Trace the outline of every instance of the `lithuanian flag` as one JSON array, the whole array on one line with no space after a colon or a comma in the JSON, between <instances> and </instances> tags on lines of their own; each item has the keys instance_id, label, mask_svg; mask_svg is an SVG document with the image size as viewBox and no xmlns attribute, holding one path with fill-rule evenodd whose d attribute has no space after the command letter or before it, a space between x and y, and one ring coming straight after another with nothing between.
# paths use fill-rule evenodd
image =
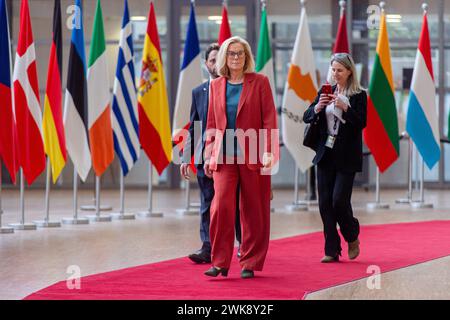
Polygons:
<instances>
[{"instance_id":1,"label":"lithuanian flag","mask_svg":"<svg viewBox=\"0 0 450 320\"><path fill-rule=\"evenodd\" d=\"M60 0L55 0L53 22L53 39L51 47L47 83L43 117L44 145L46 153L50 160L53 182L55 183L66 163L67 155L64 129L63 125L62 106L62 86L61 82L62 70L62 40L61 17L61 11Z\"/></svg>"},{"instance_id":2,"label":"lithuanian flag","mask_svg":"<svg viewBox=\"0 0 450 320\"><path fill-rule=\"evenodd\" d=\"M164 169L170 164L172 157L172 142L168 101L161 52L153 2L151 2L146 35L144 45L141 80L139 84L138 107L139 112L140 140L142 147L159 174L161 175Z\"/></svg>"},{"instance_id":3,"label":"lithuanian flag","mask_svg":"<svg viewBox=\"0 0 450 320\"><path fill-rule=\"evenodd\" d=\"M376 55L371 78L369 89L367 108L367 125L363 133L365 142L371 152L380 171L383 172L391 166L399 157L399 138L397 112L394 91L393 77L391 63L389 42L386 21L386 15L383 9L381 17L379 36L376 51Z\"/></svg>"}]
</instances>

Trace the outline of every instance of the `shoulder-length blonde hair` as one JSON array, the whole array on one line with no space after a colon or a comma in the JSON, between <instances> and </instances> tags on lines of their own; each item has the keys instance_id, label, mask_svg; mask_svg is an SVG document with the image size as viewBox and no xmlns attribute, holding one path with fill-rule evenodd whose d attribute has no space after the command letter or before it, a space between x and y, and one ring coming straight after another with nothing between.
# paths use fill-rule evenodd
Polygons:
<instances>
[{"instance_id":1,"label":"shoulder-length blonde hair","mask_svg":"<svg viewBox=\"0 0 450 320\"><path fill-rule=\"evenodd\" d=\"M351 55L347 53L335 53L331 59L330 66L332 66L333 62L337 62L342 65L348 70L351 71L351 74L347 80L347 84L345 92L346 96L351 96L359 93L364 90L365 90L360 84L357 76L355 64Z\"/></svg>"},{"instance_id":2,"label":"shoulder-length blonde hair","mask_svg":"<svg viewBox=\"0 0 450 320\"><path fill-rule=\"evenodd\" d=\"M217 60L216 64L217 72L219 76L223 76L228 78L230 75L230 71L227 64L227 55L228 49L231 44L238 43L242 44L244 48L245 56L244 73L250 73L254 72L255 68L255 64L251 48L248 42L244 39L238 36L235 36L230 38L223 42L217 55Z\"/></svg>"}]
</instances>

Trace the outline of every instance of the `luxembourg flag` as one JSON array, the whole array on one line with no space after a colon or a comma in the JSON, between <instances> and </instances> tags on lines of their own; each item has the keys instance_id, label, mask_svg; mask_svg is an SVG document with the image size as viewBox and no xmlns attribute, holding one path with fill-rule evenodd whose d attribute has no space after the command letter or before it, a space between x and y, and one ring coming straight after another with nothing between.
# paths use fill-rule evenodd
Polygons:
<instances>
[{"instance_id":1,"label":"luxembourg flag","mask_svg":"<svg viewBox=\"0 0 450 320\"><path fill-rule=\"evenodd\" d=\"M423 18L423 22L413 74L407 115L406 128L428 168L431 170L440 158L440 140L438 118L436 106L436 98L435 94L436 90L434 82L430 45L430 41L428 28L427 15L425 10Z\"/></svg>"},{"instance_id":2,"label":"luxembourg flag","mask_svg":"<svg viewBox=\"0 0 450 320\"><path fill-rule=\"evenodd\" d=\"M202 77L201 64L200 49L196 23L194 5L191 3L190 19L187 31L186 42L184 52L184 57L179 78L173 124L173 141L182 149L185 143L183 132L189 128L190 124L190 110L192 102L192 90L202 84L203 80Z\"/></svg>"}]
</instances>

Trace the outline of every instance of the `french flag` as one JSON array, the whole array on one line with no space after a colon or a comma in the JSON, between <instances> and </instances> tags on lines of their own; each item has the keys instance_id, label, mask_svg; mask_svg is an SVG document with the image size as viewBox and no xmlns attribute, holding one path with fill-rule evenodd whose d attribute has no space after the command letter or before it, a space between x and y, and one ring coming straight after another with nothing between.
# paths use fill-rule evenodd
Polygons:
<instances>
[{"instance_id":1,"label":"french flag","mask_svg":"<svg viewBox=\"0 0 450 320\"><path fill-rule=\"evenodd\" d=\"M440 158L440 140L438 118L436 106L436 91L433 72L431 56L430 41L428 27L427 14L425 10L423 18L423 22L413 74L410 93L409 104L407 115L406 129L416 146L428 168L431 170Z\"/></svg>"},{"instance_id":2,"label":"french flag","mask_svg":"<svg viewBox=\"0 0 450 320\"><path fill-rule=\"evenodd\" d=\"M173 141L181 149L183 149L186 142L185 130L188 130L190 126L190 113L192 101L192 90L201 85L203 81L202 77L200 47L196 23L194 4L191 3L191 7L189 23L187 31L186 41L184 51L184 57L179 78L176 100L173 124Z\"/></svg>"},{"instance_id":3,"label":"french flag","mask_svg":"<svg viewBox=\"0 0 450 320\"><path fill-rule=\"evenodd\" d=\"M14 184L16 183L16 175L19 167L17 149L17 137L16 124L13 106L13 87L11 79L11 61L9 24L7 12L6 1L4 0L0 0L0 80L0 160L3 161L10 175L11 179Z\"/></svg>"}]
</instances>

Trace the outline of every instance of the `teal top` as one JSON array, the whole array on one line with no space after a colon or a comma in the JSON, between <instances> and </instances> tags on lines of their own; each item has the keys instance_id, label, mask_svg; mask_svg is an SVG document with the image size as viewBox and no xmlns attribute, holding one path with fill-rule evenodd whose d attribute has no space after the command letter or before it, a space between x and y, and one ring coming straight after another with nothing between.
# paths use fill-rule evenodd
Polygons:
<instances>
[{"instance_id":1,"label":"teal top","mask_svg":"<svg viewBox=\"0 0 450 320\"><path fill-rule=\"evenodd\" d=\"M234 132L236 129L236 122L238 107L242 91L243 84L230 84L227 80L226 91L226 100L227 130L224 139L223 144L225 149L225 154L229 156L236 156L240 154L240 151L238 147L237 137L235 137ZM231 150L227 150L225 146L232 146L234 143L234 148Z\"/></svg>"}]
</instances>

